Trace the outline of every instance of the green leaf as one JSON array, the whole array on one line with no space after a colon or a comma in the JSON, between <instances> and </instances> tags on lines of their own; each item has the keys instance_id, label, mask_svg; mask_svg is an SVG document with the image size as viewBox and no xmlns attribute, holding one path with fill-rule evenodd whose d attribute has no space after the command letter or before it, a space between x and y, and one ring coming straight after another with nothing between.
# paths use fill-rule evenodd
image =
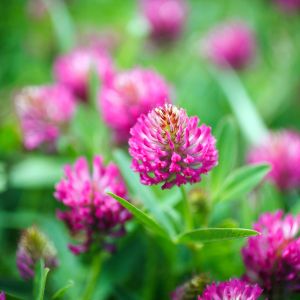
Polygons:
<instances>
[{"instance_id":1,"label":"green leaf","mask_svg":"<svg viewBox=\"0 0 300 300\"><path fill-rule=\"evenodd\" d=\"M211 174L212 186L212 190L218 189L226 177L230 172L234 166L236 160L237 150L237 132L234 120L230 117L231 118L226 118L219 124L216 135L217 141L217 147L219 154L219 161L218 166L214 168Z\"/></svg>"},{"instance_id":2,"label":"green leaf","mask_svg":"<svg viewBox=\"0 0 300 300\"><path fill-rule=\"evenodd\" d=\"M238 76L233 70L227 69L226 71L216 70L211 70L212 74L222 89L243 133L250 143L255 144L259 144L267 135L267 129L253 102L250 98L248 94Z\"/></svg>"},{"instance_id":3,"label":"green leaf","mask_svg":"<svg viewBox=\"0 0 300 300\"><path fill-rule=\"evenodd\" d=\"M63 166L65 161L58 159L50 157L43 156L37 157L32 157L27 158L13 166L13 167L9 175L9 183L15 188L34 188L49 187L51 188L59 181L63 174Z\"/></svg>"},{"instance_id":4,"label":"green leaf","mask_svg":"<svg viewBox=\"0 0 300 300\"><path fill-rule=\"evenodd\" d=\"M164 213L160 203L151 189L147 186L145 186L140 183L139 176L132 171L130 167L130 161L128 156L124 152L120 150L115 150L113 155L129 188L136 194L145 207L165 229L170 235L175 235L175 230L167 215Z\"/></svg>"},{"instance_id":5,"label":"green leaf","mask_svg":"<svg viewBox=\"0 0 300 300\"><path fill-rule=\"evenodd\" d=\"M69 289L74 286L74 282L71 280L69 280L67 284L63 287L58 290L52 297L51 299L53 300L58 299L64 296L68 289Z\"/></svg>"},{"instance_id":6,"label":"green leaf","mask_svg":"<svg viewBox=\"0 0 300 300\"><path fill-rule=\"evenodd\" d=\"M75 31L74 27L73 22L64 1L58 0L43 0L49 12L54 30L57 37L58 43L62 52L67 51L74 47L75 43Z\"/></svg>"},{"instance_id":7,"label":"green leaf","mask_svg":"<svg viewBox=\"0 0 300 300\"><path fill-rule=\"evenodd\" d=\"M34 299L37 300L43 300L44 298L44 294L47 277L48 273L49 273L49 269L44 267L44 263L42 260L38 263L37 263L35 271L34 286Z\"/></svg>"},{"instance_id":8,"label":"green leaf","mask_svg":"<svg viewBox=\"0 0 300 300\"><path fill-rule=\"evenodd\" d=\"M240 168L236 170L230 175L228 177L224 182L221 188L213 197L214 201L223 201L231 199L236 199L248 193L256 187L262 180L266 176L270 169L270 166L266 164L256 164L252 165L248 165Z\"/></svg>"},{"instance_id":9,"label":"green leaf","mask_svg":"<svg viewBox=\"0 0 300 300\"><path fill-rule=\"evenodd\" d=\"M243 238L251 236L255 236L259 233L253 230L240 228L201 228L184 233L178 236L177 241L177 242L181 243L196 242L206 243L207 242L221 241L225 240Z\"/></svg>"},{"instance_id":10,"label":"green leaf","mask_svg":"<svg viewBox=\"0 0 300 300\"><path fill-rule=\"evenodd\" d=\"M142 211L126 200L110 192L107 193L114 198L116 200L136 217L137 220L143 224L146 228L163 237L168 238L169 238L168 235L162 227L152 218L144 212Z\"/></svg>"}]
</instances>

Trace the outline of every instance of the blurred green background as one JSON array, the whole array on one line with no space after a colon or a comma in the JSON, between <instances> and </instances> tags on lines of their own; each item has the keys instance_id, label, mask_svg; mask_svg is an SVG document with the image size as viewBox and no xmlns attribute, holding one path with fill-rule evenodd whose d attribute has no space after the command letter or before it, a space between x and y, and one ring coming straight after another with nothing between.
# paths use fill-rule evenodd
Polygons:
<instances>
[{"instance_id":1,"label":"blurred green background","mask_svg":"<svg viewBox=\"0 0 300 300\"><path fill-rule=\"evenodd\" d=\"M37 223L53 240L59 252L61 267L50 276L49 291L54 291L72 279L76 283L66 295L66 299L76 299L88 274L85 256L79 259L70 254L67 248L69 237L65 227L55 219L55 211L58 205L53 196L53 187L61 175L61 166L66 162L72 162L78 155L92 155L91 148L99 150L107 160L111 158L109 136L106 141L91 146L85 144L84 133L88 134L92 126L83 115L74 130L78 135L78 148L70 149L62 143L59 155L25 151L22 145L19 125L14 112L13 95L20 88L28 85L52 83L52 65L55 57L76 43L85 32L95 32L101 36L108 36L113 45L111 54L119 69L127 69L137 66L153 68L165 77L173 88L174 102L187 109L189 115L198 115L202 121L212 126L214 131L224 117L232 114L225 95L213 76L208 63L200 56L199 43L211 27L223 21L234 19L244 19L255 33L257 40L256 58L250 67L239 73L241 81L262 118L270 128L289 128L300 129L300 16L283 14L271 1L263 0L242 1L238 0L190 0L188 20L182 36L176 43L166 48L154 48L150 46L141 24L137 2L132 0L68 0L59 11L46 12L43 3L37 0L0 0L0 187L4 188L0 196L0 290L10 291L16 295L28 297L31 284L20 281L15 262L15 253L21 229ZM215 279L222 279L243 274L243 269L239 253L243 241L206 245L195 257L184 247L175 248L146 234L142 228L132 225L128 236L121 240L118 253L106 263L94 299L167 299L170 292L183 280L198 272L209 272ZM252 216L242 204L233 202L219 207L216 220L226 220L245 227L250 226L256 215ZM261 192L266 210L280 208L282 196L272 187L268 186ZM238 137L237 165L243 165L248 143L240 131ZM154 192L165 198L171 196L166 192L161 192L154 188Z\"/></svg>"}]
</instances>

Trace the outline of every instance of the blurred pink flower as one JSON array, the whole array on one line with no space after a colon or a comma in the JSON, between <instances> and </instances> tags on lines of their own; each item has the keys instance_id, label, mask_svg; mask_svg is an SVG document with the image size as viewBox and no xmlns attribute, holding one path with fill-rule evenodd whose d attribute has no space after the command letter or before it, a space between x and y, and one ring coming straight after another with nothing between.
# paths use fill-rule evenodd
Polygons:
<instances>
[{"instance_id":1,"label":"blurred pink flower","mask_svg":"<svg viewBox=\"0 0 300 300\"><path fill-rule=\"evenodd\" d=\"M272 181L282 190L288 190L300 187L300 168L298 167L300 164L300 134L292 131L282 130L282 131L270 133L269 137L264 141L262 145L256 147L251 150L248 155L248 163L261 163L265 162L270 164L273 167L267 177Z\"/></svg>"},{"instance_id":2,"label":"blurred pink flower","mask_svg":"<svg viewBox=\"0 0 300 300\"><path fill-rule=\"evenodd\" d=\"M226 282L214 283L206 287L205 292L204 290L203 295L198 297L198 300L237 300L235 299L244 300L255 300L259 299L259 298L262 293L262 289L256 284L252 285L239 279L232 279Z\"/></svg>"},{"instance_id":3,"label":"blurred pink flower","mask_svg":"<svg viewBox=\"0 0 300 300\"><path fill-rule=\"evenodd\" d=\"M246 245L242 250L242 254L246 270L246 279L252 282L257 283L269 292L279 287L284 288L283 286L288 287L292 290L299 287L300 281L300 255L299 246L300 241L298 238L300 226L300 215L294 217L291 215L284 216L282 210L275 213L265 213L261 215L257 223L252 227L261 234L254 237L250 237Z\"/></svg>"},{"instance_id":4,"label":"blurred pink flower","mask_svg":"<svg viewBox=\"0 0 300 300\"><path fill-rule=\"evenodd\" d=\"M34 149L45 143L53 147L53 145L59 136L62 128L74 115L76 103L71 93L64 87L60 85L50 85L48 86L35 86L24 88L16 95L15 99L16 111L21 123L24 143L25 147L30 150Z\"/></svg>"},{"instance_id":5,"label":"blurred pink flower","mask_svg":"<svg viewBox=\"0 0 300 300\"><path fill-rule=\"evenodd\" d=\"M298 11L300 8L300 0L275 0L281 9L288 12L292 12L296 10Z\"/></svg>"},{"instance_id":6,"label":"blurred pink flower","mask_svg":"<svg viewBox=\"0 0 300 300\"><path fill-rule=\"evenodd\" d=\"M91 173L89 170L88 161L84 158L79 158L75 163L73 167L68 164L65 168L65 176L56 186L55 197L65 205L68 209L66 212L58 211L58 218L64 221L69 228L72 234L82 238L82 243L77 245L70 245L71 251L75 254L88 251L93 243L103 246L109 251L113 250L114 246L108 239L121 236L125 233L125 222L131 218L131 214L110 196L105 193L109 191L123 198L127 198L127 190L119 171L116 165L111 162L108 166L104 166L101 156L95 156Z\"/></svg>"},{"instance_id":7,"label":"blurred pink flower","mask_svg":"<svg viewBox=\"0 0 300 300\"><path fill-rule=\"evenodd\" d=\"M201 175L206 173L218 164L218 153L215 146L216 141L211 132L211 128L204 124L199 127L199 121L198 117L188 117L184 109L175 106L170 104L165 105L154 109L146 115L142 115L131 130L131 137L129 140L129 152L133 158L132 167L135 171L140 173L141 182L146 185L150 185L163 183L162 189L170 188L176 184L178 186L188 183L195 183L201 181Z\"/></svg>"},{"instance_id":8,"label":"blurred pink flower","mask_svg":"<svg viewBox=\"0 0 300 300\"><path fill-rule=\"evenodd\" d=\"M120 73L115 76L111 84L104 85L101 91L99 100L102 114L105 122L113 131L115 139L118 143L127 143L130 129L136 122L139 116L144 113L148 113L152 109L169 101L169 88L163 78L153 71L145 69L134 69L129 71Z\"/></svg>"},{"instance_id":9,"label":"blurred pink flower","mask_svg":"<svg viewBox=\"0 0 300 300\"><path fill-rule=\"evenodd\" d=\"M106 52L106 51L97 47L86 48L82 47L73 50L69 53L63 55L57 58L54 64L54 75L57 81L66 86L79 98L82 100L87 100L89 80L91 72L94 68L102 82L102 84L109 82L112 77L114 72L112 60Z\"/></svg>"},{"instance_id":10,"label":"blurred pink flower","mask_svg":"<svg viewBox=\"0 0 300 300\"><path fill-rule=\"evenodd\" d=\"M52 269L58 266L57 254L56 250L54 246L43 233L34 226L32 226L23 232L18 246L17 257L17 265L20 275L23 279L28 280L34 277L35 271L35 266L38 261L42 259L44 262L46 267Z\"/></svg>"},{"instance_id":11,"label":"blurred pink flower","mask_svg":"<svg viewBox=\"0 0 300 300\"><path fill-rule=\"evenodd\" d=\"M151 35L153 39L162 42L176 39L181 33L185 24L187 17L187 2L184 0L142 0L142 11L149 24L150 28Z\"/></svg>"},{"instance_id":12,"label":"blurred pink flower","mask_svg":"<svg viewBox=\"0 0 300 300\"><path fill-rule=\"evenodd\" d=\"M213 29L201 43L201 50L204 56L211 60L215 64L221 67L225 68L230 67L236 69L241 69L250 63L254 56L256 44L255 38L253 34L246 24L241 22L230 22L219 25Z\"/></svg>"},{"instance_id":13,"label":"blurred pink flower","mask_svg":"<svg viewBox=\"0 0 300 300\"><path fill-rule=\"evenodd\" d=\"M6 300L5 294L6 293L2 292L0 294L0 300Z\"/></svg>"}]
</instances>

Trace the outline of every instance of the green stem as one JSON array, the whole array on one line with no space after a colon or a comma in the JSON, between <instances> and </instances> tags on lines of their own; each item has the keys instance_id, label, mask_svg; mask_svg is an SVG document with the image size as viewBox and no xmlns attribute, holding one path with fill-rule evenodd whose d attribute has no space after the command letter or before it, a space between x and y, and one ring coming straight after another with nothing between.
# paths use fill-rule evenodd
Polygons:
<instances>
[{"instance_id":1,"label":"green stem","mask_svg":"<svg viewBox=\"0 0 300 300\"><path fill-rule=\"evenodd\" d=\"M85 290L81 299L84 300L91 300L95 290L100 273L103 260L103 255L101 251L99 254L95 255L94 259L93 259L91 267L90 272Z\"/></svg>"},{"instance_id":2,"label":"green stem","mask_svg":"<svg viewBox=\"0 0 300 300\"><path fill-rule=\"evenodd\" d=\"M193 221L191 209L190 204L187 197L186 191L183 185L182 186L181 184L180 189L182 196L182 208L183 214L185 221L186 230L192 230L193 228Z\"/></svg>"}]
</instances>

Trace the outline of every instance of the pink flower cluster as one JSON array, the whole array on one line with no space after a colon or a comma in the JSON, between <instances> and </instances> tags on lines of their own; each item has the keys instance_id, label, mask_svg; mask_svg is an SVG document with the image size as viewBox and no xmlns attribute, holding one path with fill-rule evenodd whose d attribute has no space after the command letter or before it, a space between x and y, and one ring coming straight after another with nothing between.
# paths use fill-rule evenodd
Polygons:
<instances>
[{"instance_id":1,"label":"pink flower cluster","mask_svg":"<svg viewBox=\"0 0 300 300\"><path fill-rule=\"evenodd\" d=\"M227 68L230 67L236 69L240 69L246 67L252 59L254 55L256 42L253 34L246 24L239 22L231 22L219 25L211 31L205 39L201 43L203 54L208 58L215 64L221 67Z\"/></svg>"},{"instance_id":2,"label":"pink flower cluster","mask_svg":"<svg viewBox=\"0 0 300 300\"><path fill-rule=\"evenodd\" d=\"M154 109L147 114L140 117L135 125L130 131L131 135L129 142L129 152L133 158L132 165L134 171L139 172L142 184L149 185L163 183L162 189L170 188L175 185L180 185L188 183L195 183L201 181L201 175L206 173L218 164L218 153L215 146L216 141L211 132L211 128L204 124L200 126L198 117L193 117L189 118L184 110L170 104L165 105Z\"/></svg>"},{"instance_id":3,"label":"pink flower cluster","mask_svg":"<svg viewBox=\"0 0 300 300\"><path fill-rule=\"evenodd\" d=\"M181 33L185 24L187 16L187 4L185 0L142 0L142 11L150 26L151 35L154 40L163 42L173 40L177 38Z\"/></svg>"},{"instance_id":4,"label":"pink flower cluster","mask_svg":"<svg viewBox=\"0 0 300 300\"><path fill-rule=\"evenodd\" d=\"M288 190L298 188L300 187L300 168L298 167L300 164L300 134L292 131L284 130L279 132L271 133L262 145L258 146L251 150L248 156L248 163L260 163L265 162L270 164L272 168L267 177L274 182L280 190Z\"/></svg>"},{"instance_id":5,"label":"pink flower cluster","mask_svg":"<svg viewBox=\"0 0 300 300\"><path fill-rule=\"evenodd\" d=\"M41 86L34 86L25 88L18 93L15 99L16 111L20 120L23 133L24 144L26 148L30 150L36 148L42 144L46 143L52 146L60 135L61 131L67 122L73 117L75 110L75 101L72 95L65 87L55 84L57 85Z\"/></svg>"},{"instance_id":6,"label":"pink flower cluster","mask_svg":"<svg viewBox=\"0 0 300 300\"><path fill-rule=\"evenodd\" d=\"M113 244L108 240L121 236L125 233L124 223L131 218L131 214L110 196L106 194L109 191L123 198L127 198L127 190L116 164L111 163L105 167L100 156L95 156L93 163L92 173L90 172L87 160L84 158L79 158L75 163L73 167L68 164L65 168L65 176L56 186L55 197L69 209L63 212L58 212L59 219L63 220L69 228L72 234L78 236L83 236L83 240L81 244L69 246L73 253L77 254L88 251L91 245L94 243L99 246L104 246L108 251L113 250Z\"/></svg>"},{"instance_id":7,"label":"pink flower cluster","mask_svg":"<svg viewBox=\"0 0 300 300\"><path fill-rule=\"evenodd\" d=\"M290 215L283 216L282 210L275 213L266 213L260 216L258 222L254 224L253 228L262 234L249 238L247 244L242 250L242 254L246 270L246 279L252 282L257 283L269 292L283 286L291 290L299 289L300 279L300 240L298 237L300 226L300 215L294 217Z\"/></svg>"},{"instance_id":8,"label":"pink flower cluster","mask_svg":"<svg viewBox=\"0 0 300 300\"><path fill-rule=\"evenodd\" d=\"M198 297L198 300L237 300L235 299L244 300L257 300L262 293L262 289L257 285L252 285L241 280L237 279L232 279L225 282L216 283L210 284L212 285L207 286L202 295Z\"/></svg>"},{"instance_id":9,"label":"pink flower cluster","mask_svg":"<svg viewBox=\"0 0 300 300\"><path fill-rule=\"evenodd\" d=\"M277 3L282 9L283 10L288 12L292 12L300 9L300 0L275 0Z\"/></svg>"},{"instance_id":10,"label":"pink flower cluster","mask_svg":"<svg viewBox=\"0 0 300 300\"><path fill-rule=\"evenodd\" d=\"M4 292L1 292L0 295L0 300L6 300L6 297Z\"/></svg>"},{"instance_id":11,"label":"pink flower cluster","mask_svg":"<svg viewBox=\"0 0 300 300\"><path fill-rule=\"evenodd\" d=\"M103 83L109 82L112 78L114 73L113 64L109 56L106 51L99 47L92 47L86 48L82 47L73 50L69 53L63 55L57 58L54 65L54 73L56 80L70 89L74 94L76 96L82 100L87 100L89 79L93 68Z\"/></svg>"},{"instance_id":12,"label":"pink flower cluster","mask_svg":"<svg viewBox=\"0 0 300 300\"><path fill-rule=\"evenodd\" d=\"M109 127L113 129L115 140L119 143L124 143L128 141L130 128L135 124L139 116L144 113L148 113L152 109L157 106L163 105L164 103L169 102L169 88L163 78L153 71L145 69L133 69L133 70L118 73L114 78L111 83L103 86L100 95L99 102L104 120Z\"/></svg>"}]
</instances>

